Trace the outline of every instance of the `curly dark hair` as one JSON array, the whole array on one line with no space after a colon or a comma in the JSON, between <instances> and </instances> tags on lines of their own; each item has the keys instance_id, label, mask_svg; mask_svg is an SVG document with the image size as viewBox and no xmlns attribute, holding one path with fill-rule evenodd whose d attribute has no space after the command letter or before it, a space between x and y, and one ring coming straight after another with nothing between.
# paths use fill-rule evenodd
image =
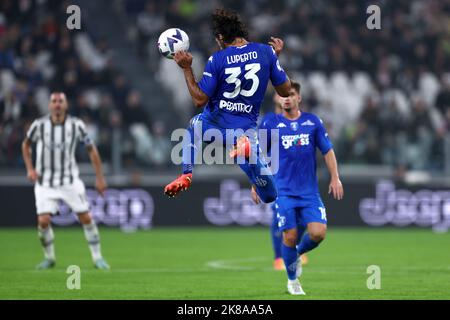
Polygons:
<instances>
[{"instance_id":1,"label":"curly dark hair","mask_svg":"<svg viewBox=\"0 0 450 320\"><path fill-rule=\"evenodd\" d=\"M224 43L232 43L236 37L248 38L248 33L247 29L245 25L242 21L239 15L234 11L223 9L216 9L214 13L210 16L212 17L213 31L214 35L217 39L219 34L222 35Z\"/></svg>"}]
</instances>

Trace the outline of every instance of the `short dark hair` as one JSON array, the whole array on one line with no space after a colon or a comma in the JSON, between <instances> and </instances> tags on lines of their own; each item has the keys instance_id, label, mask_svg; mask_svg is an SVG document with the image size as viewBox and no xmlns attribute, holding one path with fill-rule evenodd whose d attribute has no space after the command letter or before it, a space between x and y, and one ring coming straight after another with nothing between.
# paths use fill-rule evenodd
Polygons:
<instances>
[{"instance_id":1,"label":"short dark hair","mask_svg":"<svg viewBox=\"0 0 450 320\"><path fill-rule=\"evenodd\" d=\"M50 96L51 97L53 95L64 95L64 96L66 99L67 101L67 97L66 95L63 91L59 90L54 90L56 91L51 91Z\"/></svg>"},{"instance_id":2,"label":"short dark hair","mask_svg":"<svg viewBox=\"0 0 450 320\"><path fill-rule=\"evenodd\" d=\"M247 29L245 25L242 21L239 15L234 11L223 9L216 9L214 13L211 15L213 32L215 37L218 38L219 34L222 35L224 43L229 43L233 42L235 38L240 37L248 39L248 33Z\"/></svg>"},{"instance_id":3,"label":"short dark hair","mask_svg":"<svg viewBox=\"0 0 450 320\"><path fill-rule=\"evenodd\" d=\"M57 94L61 94L65 95L65 93L61 90L55 90L51 91L50 95Z\"/></svg>"},{"instance_id":4,"label":"short dark hair","mask_svg":"<svg viewBox=\"0 0 450 320\"><path fill-rule=\"evenodd\" d=\"M301 88L301 87L300 83L291 80L291 87L295 89L298 94L300 94Z\"/></svg>"}]
</instances>

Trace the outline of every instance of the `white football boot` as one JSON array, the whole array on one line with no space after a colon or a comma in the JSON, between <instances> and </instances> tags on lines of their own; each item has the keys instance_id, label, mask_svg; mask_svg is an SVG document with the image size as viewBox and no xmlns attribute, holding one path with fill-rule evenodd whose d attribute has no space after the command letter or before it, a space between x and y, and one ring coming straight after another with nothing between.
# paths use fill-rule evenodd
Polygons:
<instances>
[{"instance_id":1,"label":"white football boot","mask_svg":"<svg viewBox=\"0 0 450 320\"><path fill-rule=\"evenodd\" d=\"M288 280L287 287L288 293L292 295L305 295L305 292L304 292L298 279L294 279L296 280Z\"/></svg>"}]
</instances>

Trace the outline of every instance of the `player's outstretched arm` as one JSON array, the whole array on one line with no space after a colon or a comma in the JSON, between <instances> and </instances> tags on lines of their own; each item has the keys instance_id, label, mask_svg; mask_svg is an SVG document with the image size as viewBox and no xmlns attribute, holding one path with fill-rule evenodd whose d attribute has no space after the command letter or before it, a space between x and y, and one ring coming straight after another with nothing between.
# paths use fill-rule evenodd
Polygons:
<instances>
[{"instance_id":1,"label":"player's outstretched arm","mask_svg":"<svg viewBox=\"0 0 450 320\"><path fill-rule=\"evenodd\" d=\"M290 92L291 86L291 82L289 78L281 66L278 57L282 50L284 46L284 41L278 38L271 37L271 41L269 41L269 44L272 48L271 59L270 63L271 81L278 95L282 97L288 97Z\"/></svg>"},{"instance_id":2,"label":"player's outstretched arm","mask_svg":"<svg viewBox=\"0 0 450 320\"><path fill-rule=\"evenodd\" d=\"M24 161L27 171L27 177L30 181L34 182L38 179L38 175L33 166L32 159L31 154L32 156L31 145L32 141L28 138L25 138L22 143L22 153Z\"/></svg>"},{"instance_id":3,"label":"player's outstretched arm","mask_svg":"<svg viewBox=\"0 0 450 320\"><path fill-rule=\"evenodd\" d=\"M338 170L337 160L333 149L330 149L324 156L325 162L331 177L331 181L330 181L328 193L332 193L333 197L338 200L342 199L344 195L344 191L343 186L340 180Z\"/></svg>"},{"instance_id":4,"label":"player's outstretched arm","mask_svg":"<svg viewBox=\"0 0 450 320\"><path fill-rule=\"evenodd\" d=\"M290 93L291 86L291 82L289 78L286 81L280 85L274 87L278 95L282 97L288 97Z\"/></svg>"},{"instance_id":5,"label":"player's outstretched arm","mask_svg":"<svg viewBox=\"0 0 450 320\"><path fill-rule=\"evenodd\" d=\"M174 56L175 62L182 68L188 89L193 101L195 106L199 108L204 106L208 101L209 97L200 89L195 79L192 68L192 63L193 57L189 52L185 51L177 51Z\"/></svg>"},{"instance_id":6,"label":"player's outstretched arm","mask_svg":"<svg viewBox=\"0 0 450 320\"><path fill-rule=\"evenodd\" d=\"M103 196L105 189L106 191L107 185L103 174L101 158L99 153L98 150L94 144L91 144L86 147L90 158L90 160L94 168L96 175L96 179L95 186L98 192Z\"/></svg>"}]
</instances>

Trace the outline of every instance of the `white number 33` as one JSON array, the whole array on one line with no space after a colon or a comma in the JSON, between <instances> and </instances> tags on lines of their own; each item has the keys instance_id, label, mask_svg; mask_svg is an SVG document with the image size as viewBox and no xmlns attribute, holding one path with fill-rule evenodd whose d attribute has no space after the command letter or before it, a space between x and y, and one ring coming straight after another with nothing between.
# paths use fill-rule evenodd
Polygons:
<instances>
[{"instance_id":1,"label":"white number 33","mask_svg":"<svg viewBox=\"0 0 450 320\"><path fill-rule=\"evenodd\" d=\"M253 81L251 87L249 90L241 89L241 80L238 78L241 73L241 68L237 67L225 68L225 74L229 75L225 80L228 84L233 84L236 86L232 92L224 92L223 97L230 99L234 98L241 93L242 96L249 97L253 95L257 91L259 84L259 79L256 74L261 68L260 63L253 63L245 65L245 70L247 71L244 76L245 79Z\"/></svg>"}]
</instances>

